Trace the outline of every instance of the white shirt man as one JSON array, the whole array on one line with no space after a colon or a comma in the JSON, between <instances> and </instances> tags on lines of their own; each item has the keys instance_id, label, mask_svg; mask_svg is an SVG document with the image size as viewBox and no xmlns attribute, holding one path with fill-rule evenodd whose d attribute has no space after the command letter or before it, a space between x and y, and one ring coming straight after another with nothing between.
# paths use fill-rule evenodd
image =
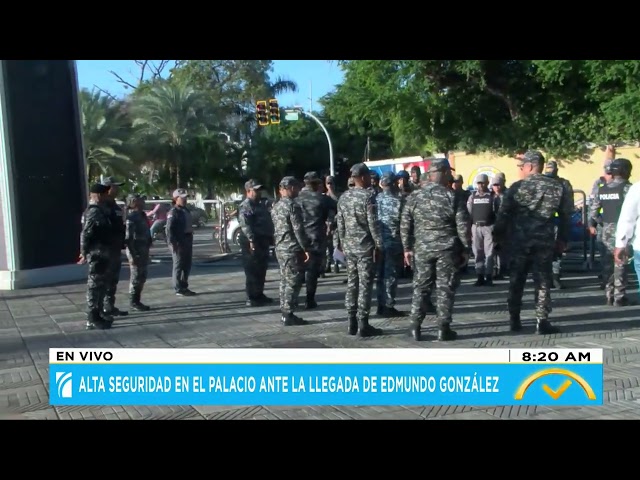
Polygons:
<instances>
[{"instance_id":1,"label":"white shirt man","mask_svg":"<svg viewBox=\"0 0 640 480\"><path fill-rule=\"evenodd\" d=\"M616 263L622 263L627 261L627 249L632 239L633 239L632 245L634 252L634 264L637 276L640 268L640 181L631 186L624 200L617 224L615 239L615 248L614 253Z\"/></svg>"}]
</instances>

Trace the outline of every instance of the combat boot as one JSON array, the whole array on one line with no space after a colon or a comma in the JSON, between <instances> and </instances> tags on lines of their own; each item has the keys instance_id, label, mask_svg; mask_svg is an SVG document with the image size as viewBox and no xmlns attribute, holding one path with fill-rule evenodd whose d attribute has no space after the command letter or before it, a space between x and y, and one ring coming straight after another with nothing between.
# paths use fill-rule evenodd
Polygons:
<instances>
[{"instance_id":1,"label":"combat boot","mask_svg":"<svg viewBox=\"0 0 640 480\"><path fill-rule=\"evenodd\" d=\"M450 324L445 324L440 326L438 333L438 341L454 341L457 337L457 332L451 329Z\"/></svg>"},{"instance_id":2,"label":"combat boot","mask_svg":"<svg viewBox=\"0 0 640 480\"><path fill-rule=\"evenodd\" d=\"M485 279L484 275L478 273L476 283L475 281L474 286L483 286L485 283Z\"/></svg>"},{"instance_id":3,"label":"combat boot","mask_svg":"<svg viewBox=\"0 0 640 480\"><path fill-rule=\"evenodd\" d=\"M281 319L284 326L295 326L306 325L309 323L308 322L297 316L292 313L283 313Z\"/></svg>"},{"instance_id":4,"label":"combat boot","mask_svg":"<svg viewBox=\"0 0 640 480\"><path fill-rule=\"evenodd\" d=\"M383 316L385 311L385 309L384 305L378 305L377 307L376 314L379 316Z\"/></svg>"},{"instance_id":5,"label":"combat boot","mask_svg":"<svg viewBox=\"0 0 640 480\"><path fill-rule=\"evenodd\" d=\"M536 334L543 335L547 335L560 333L560 329L554 326L547 320L538 320L536 328Z\"/></svg>"},{"instance_id":6,"label":"combat boot","mask_svg":"<svg viewBox=\"0 0 640 480\"><path fill-rule=\"evenodd\" d=\"M553 286L552 288L562 289L565 287L564 286L561 281L560 276L559 274L554 274L553 277Z\"/></svg>"},{"instance_id":7,"label":"combat boot","mask_svg":"<svg viewBox=\"0 0 640 480\"><path fill-rule=\"evenodd\" d=\"M139 290L135 290L134 292L130 294L130 305L132 309L139 311L149 311L150 307L141 303L140 298L141 300L141 291Z\"/></svg>"},{"instance_id":8,"label":"combat boot","mask_svg":"<svg viewBox=\"0 0 640 480\"><path fill-rule=\"evenodd\" d=\"M492 275L487 275L485 278L485 286L493 286L493 279Z\"/></svg>"},{"instance_id":9,"label":"combat boot","mask_svg":"<svg viewBox=\"0 0 640 480\"><path fill-rule=\"evenodd\" d=\"M348 316L348 329L347 333L350 335L354 336L357 334L358 330L358 326L357 315L353 314Z\"/></svg>"},{"instance_id":10,"label":"combat boot","mask_svg":"<svg viewBox=\"0 0 640 480\"><path fill-rule=\"evenodd\" d=\"M421 322L416 320L413 320L410 325L409 333L413 338L416 341L421 341L422 337L421 336Z\"/></svg>"},{"instance_id":11,"label":"combat boot","mask_svg":"<svg viewBox=\"0 0 640 480\"><path fill-rule=\"evenodd\" d=\"M128 311L121 310L114 306L110 307L105 307L103 311L105 314L113 317L126 316L128 315Z\"/></svg>"},{"instance_id":12,"label":"combat boot","mask_svg":"<svg viewBox=\"0 0 640 480\"><path fill-rule=\"evenodd\" d=\"M362 338L366 337L379 336L383 334L382 329L377 328L370 325L369 322L368 317L364 317L358 320L358 330L357 335Z\"/></svg>"},{"instance_id":13,"label":"combat boot","mask_svg":"<svg viewBox=\"0 0 640 480\"><path fill-rule=\"evenodd\" d=\"M511 313L509 322L510 326L510 330L513 332L517 332L521 330L522 326L520 316L519 314L512 314Z\"/></svg>"},{"instance_id":14,"label":"combat boot","mask_svg":"<svg viewBox=\"0 0 640 480\"><path fill-rule=\"evenodd\" d=\"M313 294L307 294L306 298L305 307L307 309L314 309L318 306L316 301L315 300L315 295Z\"/></svg>"},{"instance_id":15,"label":"combat boot","mask_svg":"<svg viewBox=\"0 0 640 480\"><path fill-rule=\"evenodd\" d=\"M394 317L401 317L405 316L405 312L397 310L395 307L384 307L382 315L385 317L393 318Z\"/></svg>"},{"instance_id":16,"label":"combat boot","mask_svg":"<svg viewBox=\"0 0 640 480\"><path fill-rule=\"evenodd\" d=\"M86 329L89 330L97 329L102 330L110 329L113 323L104 319L101 315L99 310L95 309L87 313L87 318Z\"/></svg>"}]
</instances>

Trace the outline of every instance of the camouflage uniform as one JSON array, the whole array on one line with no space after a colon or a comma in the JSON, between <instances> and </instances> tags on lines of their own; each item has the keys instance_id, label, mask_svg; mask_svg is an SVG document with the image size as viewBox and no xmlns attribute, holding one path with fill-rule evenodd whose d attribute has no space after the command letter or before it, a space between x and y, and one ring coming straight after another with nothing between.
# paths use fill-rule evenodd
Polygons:
<instances>
[{"instance_id":1,"label":"camouflage uniform","mask_svg":"<svg viewBox=\"0 0 640 480\"><path fill-rule=\"evenodd\" d=\"M119 309L115 307L116 301L116 294L120 276L122 263L122 251L125 247L125 224L124 211L112 198L105 201L105 206L108 210L111 222L113 239L109 253L110 263L110 276L107 282L107 287L104 302L104 312L110 315L119 316L127 315L128 312Z\"/></svg>"},{"instance_id":2,"label":"camouflage uniform","mask_svg":"<svg viewBox=\"0 0 640 480\"><path fill-rule=\"evenodd\" d=\"M323 260L326 249L328 227L335 217L335 207L331 198L309 187L304 187L301 191L296 200L302 208L305 231L312 244L308 250L310 258L305 266L306 308L313 308L317 306L315 299L318 279L322 272ZM305 176L305 181L320 183L320 176L315 172L308 172Z\"/></svg>"},{"instance_id":3,"label":"camouflage uniform","mask_svg":"<svg viewBox=\"0 0 640 480\"><path fill-rule=\"evenodd\" d=\"M131 307L135 309L145 311L149 310L149 307L141 303L141 294L147 279L149 259L149 253L152 240L147 217L144 211L133 210L128 213L126 224L126 252L130 267L130 286L129 290Z\"/></svg>"},{"instance_id":4,"label":"camouflage uniform","mask_svg":"<svg viewBox=\"0 0 640 480\"><path fill-rule=\"evenodd\" d=\"M600 259L601 266L602 268L602 261L606 254L606 249L602 240L602 235L603 231L602 226L599 220L596 226L595 225L596 231L595 244L595 248L599 255ZM605 177L601 176L593 184L589 198L590 200L590 208L593 203L598 192L599 189L607 184ZM602 280L602 288L604 289L606 281L600 273L600 277Z\"/></svg>"},{"instance_id":5,"label":"camouflage uniform","mask_svg":"<svg viewBox=\"0 0 640 480\"><path fill-rule=\"evenodd\" d=\"M323 267L326 273L330 273L332 264L334 267L334 273L339 273L339 264L334 260L333 255L335 246L334 243L334 233L337 227L337 221L334 214L327 237L327 246L325 260ZM331 201L334 213L337 209L337 204L339 197L335 194L324 193L324 195Z\"/></svg>"},{"instance_id":6,"label":"camouflage uniform","mask_svg":"<svg viewBox=\"0 0 640 480\"><path fill-rule=\"evenodd\" d=\"M395 175L391 172L386 172L381 179L382 192L377 195L376 200L378 212L378 220L382 238L381 258L377 260L378 267L377 280L377 287L378 313L390 316L397 316L403 314L395 309L398 276L403 266L403 250L400 235L400 220L405 197L401 196L395 184Z\"/></svg>"},{"instance_id":7,"label":"camouflage uniform","mask_svg":"<svg viewBox=\"0 0 640 480\"><path fill-rule=\"evenodd\" d=\"M280 283L279 288L280 306L282 314L282 320L285 325L291 325L302 324L301 319L293 314L298 306L298 298L301 288L305 270L304 259L304 254L309 251L312 245L310 240L305 231L303 212L300 204L290 197L282 197L274 206L271 212L275 233L275 249L280 269ZM280 183L281 188L298 185L294 177L284 177Z\"/></svg>"},{"instance_id":8,"label":"camouflage uniform","mask_svg":"<svg viewBox=\"0 0 640 480\"><path fill-rule=\"evenodd\" d=\"M264 202L256 201L247 198L240 204L238 218L241 229L239 240L245 277L245 286L247 298L247 305L254 306L258 304L271 303L273 300L264 295L264 286L268 267L270 246L273 240L274 228L271 215ZM245 185L246 190L262 188L255 181L249 180ZM253 243L254 251L250 247L250 242Z\"/></svg>"},{"instance_id":9,"label":"camouflage uniform","mask_svg":"<svg viewBox=\"0 0 640 480\"><path fill-rule=\"evenodd\" d=\"M628 303L626 292L629 269L628 261L621 265L616 264L614 260L615 235L618 221L624 200L632 184L627 179L616 175L611 182L599 187L591 204L589 215L590 226L595 227L601 222L602 228L602 241L604 248L604 254L601 258L603 279L607 304L622 306ZM612 162L608 168L616 168L622 159L617 159ZM629 257L633 256L629 250Z\"/></svg>"},{"instance_id":10,"label":"camouflage uniform","mask_svg":"<svg viewBox=\"0 0 640 480\"><path fill-rule=\"evenodd\" d=\"M525 179L512 184L503 199L494 228L494 239L501 247L507 239L505 234L510 230L510 242L518 247L511 252L510 267L510 283L508 300L511 328L515 332L521 329L520 314L522 306L522 297L528 272L534 268L538 273L534 278L537 295L536 304L537 332L541 334L556 333L558 329L549 323L548 318L551 308L550 290L552 285L552 265L556 239L554 217L558 213L557 239L565 244L568 240L571 213L573 201L563 184L554 179L539 173L534 173ZM525 164L530 163L534 166L544 164L544 158L539 151L527 151L521 160L523 168Z\"/></svg>"},{"instance_id":11,"label":"camouflage uniform","mask_svg":"<svg viewBox=\"0 0 640 480\"><path fill-rule=\"evenodd\" d=\"M437 300L437 319L440 329L439 338L444 341L456 338L456 333L450 329L455 293L459 285L459 274L458 270L462 253L468 252L470 248L469 221L469 214L462 197L440 183L426 182L423 187L409 196L401 217L401 237L405 252L412 253L415 259L415 266L411 312L411 333L417 341L421 338L421 325L427 312L427 302L435 281ZM429 173L439 172L443 175L450 175L450 168L447 159L434 159L430 166Z\"/></svg>"},{"instance_id":12,"label":"camouflage uniform","mask_svg":"<svg viewBox=\"0 0 640 480\"><path fill-rule=\"evenodd\" d=\"M345 300L345 305L349 319L349 325L348 334L366 336L381 334L379 330L369 325L369 317L375 269L374 251L382 248L382 241L377 220L375 194L369 189L356 186L341 195L337 209L337 241L340 250L344 252L347 262L347 286ZM366 180L370 172L365 164L360 163L353 166L351 170L352 177L361 177Z\"/></svg>"},{"instance_id":13,"label":"camouflage uniform","mask_svg":"<svg viewBox=\"0 0 640 480\"><path fill-rule=\"evenodd\" d=\"M88 273L86 299L87 305L87 329L98 328L103 329L110 328L113 319L103 313L104 300L111 277L111 269L110 254L113 240L111 220L108 211L103 204L91 203L82 216L82 230L80 240L80 253L86 260L88 264ZM91 193L100 193L101 185L93 185Z\"/></svg>"}]
</instances>

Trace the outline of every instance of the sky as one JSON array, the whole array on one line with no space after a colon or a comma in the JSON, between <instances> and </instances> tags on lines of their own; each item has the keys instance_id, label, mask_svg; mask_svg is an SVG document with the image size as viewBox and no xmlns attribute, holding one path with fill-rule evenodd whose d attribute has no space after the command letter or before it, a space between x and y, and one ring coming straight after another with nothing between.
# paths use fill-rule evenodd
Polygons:
<instances>
[{"instance_id":1,"label":"sky","mask_svg":"<svg viewBox=\"0 0 640 480\"><path fill-rule=\"evenodd\" d=\"M320 106L317 102L320 97L334 90L335 86L342 81L343 75L336 61L318 60L274 60L274 68L273 77L279 76L297 82L299 91L295 93L284 94L278 97L280 105L284 107L299 105L308 110L313 101L313 110L319 110ZM108 72L113 71L131 83L135 83L136 74L139 70L133 60L77 60L77 67L80 87L90 89L97 87L106 91L115 96L125 95L128 91L117 81L116 77Z\"/></svg>"}]
</instances>

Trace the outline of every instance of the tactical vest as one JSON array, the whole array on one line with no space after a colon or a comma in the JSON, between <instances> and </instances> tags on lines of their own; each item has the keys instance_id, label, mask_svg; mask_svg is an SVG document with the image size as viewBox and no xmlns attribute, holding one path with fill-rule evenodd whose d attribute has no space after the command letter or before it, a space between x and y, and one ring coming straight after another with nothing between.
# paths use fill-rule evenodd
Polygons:
<instances>
[{"instance_id":1,"label":"tactical vest","mask_svg":"<svg viewBox=\"0 0 640 480\"><path fill-rule=\"evenodd\" d=\"M599 201L602 206L602 223L617 223L618 221L624 199L624 190L627 183L623 182L612 187L611 184L598 188L598 197Z\"/></svg>"},{"instance_id":2,"label":"tactical vest","mask_svg":"<svg viewBox=\"0 0 640 480\"><path fill-rule=\"evenodd\" d=\"M482 226L492 225L495 220L495 216L493 207L494 203L494 198L493 194L482 194L474 193L472 196L472 221L474 224L478 224Z\"/></svg>"}]
</instances>

